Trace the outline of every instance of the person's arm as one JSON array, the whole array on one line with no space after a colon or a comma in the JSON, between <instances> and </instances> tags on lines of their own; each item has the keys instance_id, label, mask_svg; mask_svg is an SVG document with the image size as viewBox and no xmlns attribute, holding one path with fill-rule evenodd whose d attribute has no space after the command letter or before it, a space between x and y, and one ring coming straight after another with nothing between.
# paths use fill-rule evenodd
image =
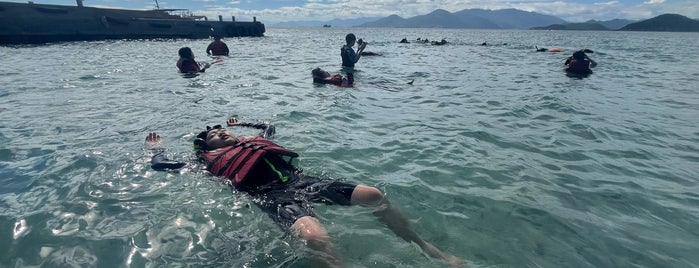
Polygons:
<instances>
[{"instance_id":1,"label":"person's arm","mask_svg":"<svg viewBox=\"0 0 699 268\"><path fill-rule=\"evenodd\" d=\"M165 148L162 147L162 141L160 136L154 132L150 132L146 138L145 143L152 151L154 155L151 160L151 167L155 170L161 171L166 170L176 170L184 166L186 163L169 160L165 155Z\"/></svg>"},{"instance_id":2,"label":"person's arm","mask_svg":"<svg viewBox=\"0 0 699 268\"><path fill-rule=\"evenodd\" d=\"M205 70L211 66L211 64L207 62L200 62L196 63L200 66L199 72L205 72Z\"/></svg>"},{"instance_id":3,"label":"person's arm","mask_svg":"<svg viewBox=\"0 0 699 268\"><path fill-rule=\"evenodd\" d=\"M227 45L224 43L223 45L225 49L225 55L228 56L230 52L230 51Z\"/></svg>"},{"instance_id":4,"label":"person's arm","mask_svg":"<svg viewBox=\"0 0 699 268\"><path fill-rule=\"evenodd\" d=\"M271 138L275 133L275 128L273 125L265 123L244 123L240 122L235 118L230 118L227 122L228 127L229 126L235 126L248 127L263 130L257 135L266 139L267 139Z\"/></svg>"},{"instance_id":5,"label":"person's arm","mask_svg":"<svg viewBox=\"0 0 699 268\"><path fill-rule=\"evenodd\" d=\"M357 49L356 57L354 62L357 63L360 58L362 53L366 46L366 44L367 43L363 42L359 45L358 51Z\"/></svg>"},{"instance_id":6,"label":"person's arm","mask_svg":"<svg viewBox=\"0 0 699 268\"><path fill-rule=\"evenodd\" d=\"M590 68L593 68L597 66L597 63L593 60L588 57L587 59L590 61Z\"/></svg>"}]
</instances>

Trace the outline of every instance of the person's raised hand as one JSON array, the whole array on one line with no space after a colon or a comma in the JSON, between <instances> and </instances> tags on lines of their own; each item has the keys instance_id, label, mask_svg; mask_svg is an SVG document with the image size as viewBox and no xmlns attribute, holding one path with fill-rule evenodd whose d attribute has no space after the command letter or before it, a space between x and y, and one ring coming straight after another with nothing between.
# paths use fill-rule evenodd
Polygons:
<instances>
[{"instance_id":1,"label":"person's raised hand","mask_svg":"<svg viewBox=\"0 0 699 268\"><path fill-rule=\"evenodd\" d=\"M153 148L159 147L162 143L161 137L156 133L154 132L152 132L148 134L145 140L145 144L150 147Z\"/></svg>"},{"instance_id":2,"label":"person's raised hand","mask_svg":"<svg viewBox=\"0 0 699 268\"><path fill-rule=\"evenodd\" d=\"M230 126L235 126L239 124L239 121L235 118L229 118L227 122L227 125Z\"/></svg>"}]
</instances>

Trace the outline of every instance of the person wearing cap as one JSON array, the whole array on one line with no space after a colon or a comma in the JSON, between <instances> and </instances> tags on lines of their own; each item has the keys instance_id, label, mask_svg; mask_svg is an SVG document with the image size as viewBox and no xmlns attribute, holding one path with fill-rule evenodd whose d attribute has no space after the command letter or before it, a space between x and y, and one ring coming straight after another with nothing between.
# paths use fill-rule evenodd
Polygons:
<instances>
[{"instance_id":1,"label":"person wearing cap","mask_svg":"<svg viewBox=\"0 0 699 268\"><path fill-rule=\"evenodd\" d=\"M341 263L334 252L334 248L325 229L318 219L312 208L312 203L320 203L340 205L358 205L375 207L374 215L398 236L409 242L414 242L428 255L456 266L463 265L463 260L442 251L419 237L401 211L387 200L381 191L374 187L333 179L323 179L307 175L292 162L299 154L269 140L275 133L275 126L264 123L243 123L231 117L227 122L228 127L248 127L262 130L258 136L250 137L237 136L220 125L210 127L198 134L193 143L198 157L212 175L225 178L228 183L238 191L248 193L259 208L267 213L283 229L305 241L314 254L313 259L323 266L332 267L342 267ZM150 167L157 170L176 170L187 164L165 158L160 135L155 132L147 134L145 144L155 151Z\"/></svg>"}]
</instances>

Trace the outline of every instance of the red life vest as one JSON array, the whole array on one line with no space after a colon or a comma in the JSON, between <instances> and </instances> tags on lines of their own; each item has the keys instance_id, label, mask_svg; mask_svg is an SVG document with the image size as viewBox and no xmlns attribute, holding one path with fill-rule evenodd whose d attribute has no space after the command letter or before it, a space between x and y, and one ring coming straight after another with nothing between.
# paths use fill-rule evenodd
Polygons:
<instances>
[{"instance_id":1,"label":"red life vest","mask_svg":"<svg viewBox=\"0 0 699 268\"><path fill-rule=\"evenodd\" d=\"M234 186L246 180L251 170L268 154L274 154L282 156L298 157L297 153L282 147L269 140L259 137L252 138L240 138L237 144L202 153L201 157L203 157L209 171L215 176L223 176L229 179Z\"/></svg>"}]
</instances>

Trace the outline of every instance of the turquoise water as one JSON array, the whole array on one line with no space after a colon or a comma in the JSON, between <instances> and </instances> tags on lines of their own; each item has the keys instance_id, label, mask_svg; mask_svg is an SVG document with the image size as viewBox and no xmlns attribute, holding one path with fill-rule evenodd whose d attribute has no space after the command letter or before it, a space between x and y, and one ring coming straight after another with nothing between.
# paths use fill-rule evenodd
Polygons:
<instances>
[{"instance_id":1,"label":"turquoise water","mask_svg":"<svg viewBox=\"0 0 699 268\"><path fill-rule=\"evenodd\" d=\"M182 78L175 69L177 48L191 46L199 60L212 60L205 56L206 40L170 40L81 42L31 46L0 47L5 62L0 77L0 267L307 267L308 259L303 245L285 234L243 194L237 193L204 174L186 170L178 174L151 171L143 142L148 131L160 132L172 158L192 161L191 140L204 126L223 123L231 115L246 121L269 121L277 126L276 141L302 154L300 165L308 174L349 180L378 187L399 206L426 240L464 259L473 267L699 267L699 105L696 33L668 33L329 28L303 29L270 28L263 38L225 39L233 54L196 78ZM426 257L417 246L405 243L376 221L368 208L318 205L316 210L347 267L444 267L442 263ZM363 57L357 65L356 87L348 89L312 84L309 71L316 66L339 73L339 48L349 30L370 43L367 50L384 54L379 57ZM533 47L560 47L570 51L586 47L596 51L590 56L600 64L589 78L569 78L561 71L563 59L571 53L536 53ZM397 43L403 38L414 40L419 37L451 42L445 46Z\"/></svg>"}]
</instances>

